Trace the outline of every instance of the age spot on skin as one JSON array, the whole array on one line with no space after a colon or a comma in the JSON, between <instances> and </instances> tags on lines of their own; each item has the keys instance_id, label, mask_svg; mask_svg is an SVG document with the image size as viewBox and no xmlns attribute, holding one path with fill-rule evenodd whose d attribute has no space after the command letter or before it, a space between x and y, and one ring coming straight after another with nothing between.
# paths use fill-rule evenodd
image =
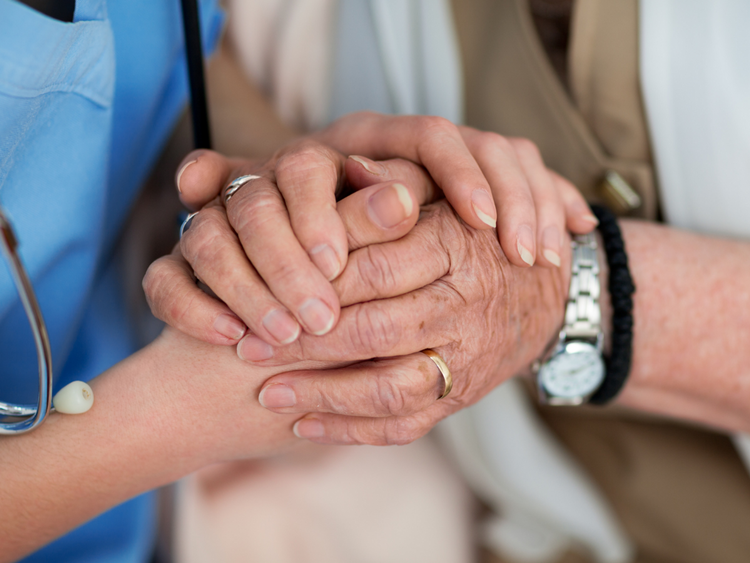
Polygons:
<instances>
[{"instance_id":1,"label":"age spot on skin","mask_svg":"<svg viewBox=\"0 0 750 563\"><path fill-rule=\"evenodd\" d=\"M421 322L420 323L419 328L420 330L424 328L425 324L425 322L423 321Z\"/></svg>"}]
</instances>

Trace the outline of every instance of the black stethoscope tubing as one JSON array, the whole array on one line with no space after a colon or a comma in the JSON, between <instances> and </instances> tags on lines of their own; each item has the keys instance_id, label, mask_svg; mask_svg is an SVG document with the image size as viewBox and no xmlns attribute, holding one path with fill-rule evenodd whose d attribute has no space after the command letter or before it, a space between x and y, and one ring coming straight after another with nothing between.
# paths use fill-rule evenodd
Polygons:
<instances>
[{"instance_id":1,"label":"black stethoscope tubing","mask_svg":"<svg viewBox=\"0 0 750 563\"><path fill-rule=\"evenodd\" d=\"M211 141L206 90L199 14L197 0L181 0L182 13L191 105L191 111L194 145L196 149L211 149Z\"/></svg>"}]
</instances>

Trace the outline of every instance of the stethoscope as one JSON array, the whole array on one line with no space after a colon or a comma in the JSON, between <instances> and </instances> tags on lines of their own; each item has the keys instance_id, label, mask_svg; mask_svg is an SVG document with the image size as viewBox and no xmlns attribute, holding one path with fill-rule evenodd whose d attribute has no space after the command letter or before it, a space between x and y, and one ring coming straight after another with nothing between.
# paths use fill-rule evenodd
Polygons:
<instances>
[{"instance_id":1,"label":"stethoscope","mask_svg":"<svg viewBox=\"0 0 750 563\"><path fill-rule=\"evenodd\" d=\"M0 205L0 246L9 266L13 280L32 330L38 361L38 381L39 392L36 404L21 404L0 401L0 435L16 435L31 431L41 425L53 410L66 414L80 414L89 410L93 405L94 398L92 388L85 382L75 381L65 386L53 397L53 371L50 341L43 315L28 275L18 252L18 239L10 222ZM190 87L194 139L196 148L211 148L210 136L203 67L203 61L197 0L181 0Z\"/></svg>"}]
</instances>

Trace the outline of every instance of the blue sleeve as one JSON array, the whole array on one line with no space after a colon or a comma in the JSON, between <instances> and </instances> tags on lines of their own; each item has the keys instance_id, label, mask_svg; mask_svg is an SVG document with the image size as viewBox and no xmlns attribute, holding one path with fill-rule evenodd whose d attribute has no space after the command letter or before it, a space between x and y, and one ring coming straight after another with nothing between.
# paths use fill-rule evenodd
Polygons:
<instances>
[{"instance_id":1,"label":"blue sleeve","mask_svg":"<svg viewBox=\"0 0 750 563\"><path fill-rule=\"evenodd\" d=\"M72 379L89 380L133 351L116 265L110 251L138 191L185 106L187 94L179 0L77 0L75 22L70 24L50 19L13 0L0 0L0 203L12 221L20 242L20 253L30 275L50 333L56 385ZM31 555L27 561L141 563L149 559L154 536L154 494L145 494L111 510ZM36 402L36 356L28 325L6 266L0 266L0 401ZM207 53L212 51L222 30L223 16L215 0L201 1L203 35Z\"/></svg>"}]
</instances>

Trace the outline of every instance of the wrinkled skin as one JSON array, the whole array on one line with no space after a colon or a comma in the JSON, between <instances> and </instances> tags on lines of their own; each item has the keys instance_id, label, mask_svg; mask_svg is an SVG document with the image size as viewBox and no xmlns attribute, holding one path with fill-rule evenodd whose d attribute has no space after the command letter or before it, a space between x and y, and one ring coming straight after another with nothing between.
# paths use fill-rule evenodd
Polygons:
<instances>
[{"instance_id":1,"label":"wrinkled skin","mask_svg":"<svg viewBox=\"0 0 750 563\"><path fill-rule=\"evenodd\" d=\"M398 184L411 191L412 202L420 204L443 195L466 223L477 230L496 230L504 253L517 266L559 267L565 229L588 233L596 222L579 192L568 182L546 168L533 142L457 126L441 118L426 116L390 116L361 112L341 118L321 132L289 142L269 158L252 161L228 158L211 151L195 151L184 158L176 178L182 201L191 209L204 209L193 221L178 253L155 262L143 282L154 316L206 343L236 345L248 329L269 347L285 346L303 333L323 335L337 324L340 306L330 282L341 274L353 245L352 234L363 225L370 225L370 239L356 238L358 245L394 239L408 231L417 219L416 205L399 212L394 207L377 226L366 206L374 192ZM336 198L337 188L346 183L356 190L371 189L359 195L361 217L350 217L348 223ZM262 177L246 183L226 205L226 212L217 206L205 207L235 178L249 174ZM208 299L194 289L193 271L222 301ZM391 160L375 162L364 156Z\"/></svg>"},{"instance_id":2,"label":"wrinkled skin","mask_svg":"<svg viewBox=\"0 0 750 563\"><path fill-rule=\"evenodd\" d=\"M400 241L371 246L352 253L346 271L333 283L341 299L343 307L339 324L331 333L320 338L302 334L297 342L275 351L275 357L258 365L280 365L303 358L332 361L361 361L338 369L323 371L297 371L276 375L265 383L260 402L268 406L269 388L280 383L291 387L296 397L296 406L272 409L280 413L311 413L296 425L296 433L319 443L356 444L406 444L425 434L439 420L479 400L501 382L526 369L541 353L556 333L562 318L570 256L567 252L561 269L521 268L508 263L493 232L475 230L463 223L444 200L424 207L418 225ZM443 381L432 361L417 351L431 347L443 357L452 370L454 386L450 396L438 401Z\"/></svg>"}]
</instances>

